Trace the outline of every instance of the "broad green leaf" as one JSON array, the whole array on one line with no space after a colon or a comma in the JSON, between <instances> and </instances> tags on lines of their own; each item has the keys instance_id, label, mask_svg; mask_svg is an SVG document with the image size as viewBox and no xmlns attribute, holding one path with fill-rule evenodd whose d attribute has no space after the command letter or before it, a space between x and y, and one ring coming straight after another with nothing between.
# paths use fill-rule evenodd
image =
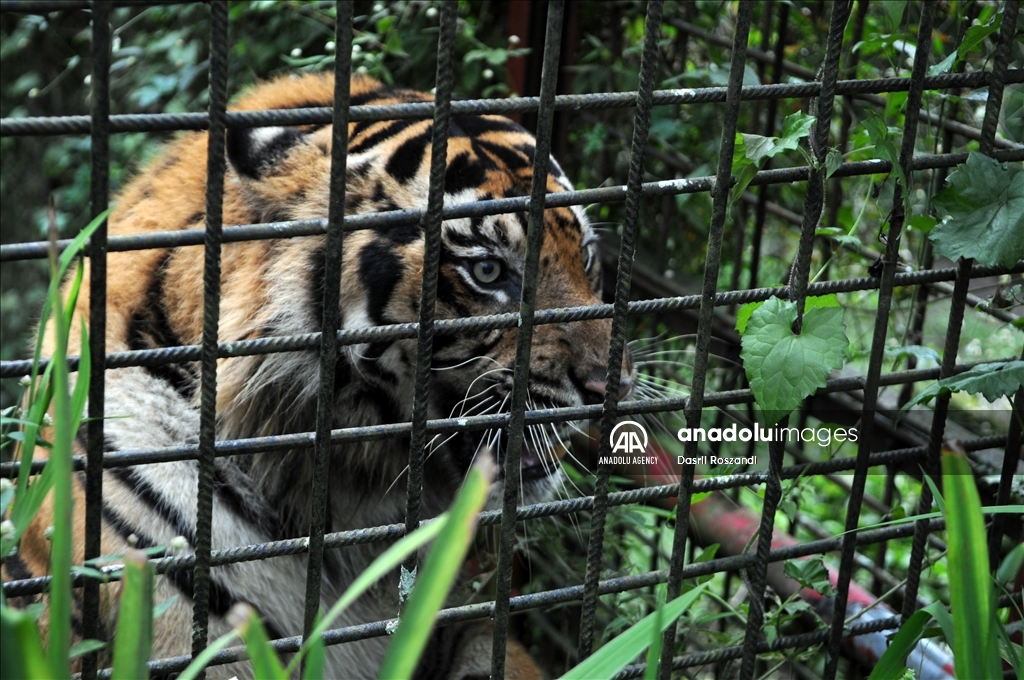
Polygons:
<instances>
[{"instance_id":1,"label":"broad green leaf","mask_svg":"<svg viewBox=\"0 0 1024 680\"><path fill-rule=\"evenodd\" d=\"M125 556L117 629L115 633L112 680L132 680L148 677L147 662L150 656L152 637L154 567L142 552L130 550Z\"/></svg>"},{"instance_id":2,"label":"broad green leaf","mask_svg":"<svg viewBox=\"0 0 1024 680\"><path fill-rule=\"evenodd\" d=\"M849 345L843 321L843 309L833 307L809 307L804 315L802 334L793 334L792 326L797 314L795 304L772 297L751 314L742 338L741 354L748 379L757 402L766 413L770 424L799 406L803 399L825 385L830 371L841 367Z\"/></svg>"},{"instance_id":3,"label":"broad green leaf","mask_svg":"<svg viewBox=\"0 0 1024 680\"><path fill-rule=\"evenodd\" d=\"M805 309L832 307L838 308L840 306L837 295L833 294L819 296L813 296L806 298L805 305ZM751 314L757 309L764 305L763 301L744 304L737 313L737 320L736 327L739 333L744 333Z\"/></svg>"},{"instance_id":4,"label":"broad green leaf","mask_svg":"<svg viewBox=\"0 0 1024 680\"><path fill-rule=\"evenodd\" d=\"M662 632L691 606L703 593L707 586L703 583L663 606L661 613L653 612L602 647L592 655L562 676L562 680L601 680L610 679L637 656L644 651L651 641L651 632L660 616L660 627Z\"/></svg>"},{"instance_id":5,"label":"broad green leaf","mask_svg":"<svg viewBox=\"0 0 1024 680\"><path fill-rule=\"evenodd\" d=\"M975 259L979 264L1011 266L1018 260L1024 258L1024 165L1017 163L1001 163L979 153L971 152L966 163L958 166L948 179L948 186L936 195L933 202L937 210L945 219L933 228L929 236L937 253L954 260L962 257Z\"/></svg>"},{"instance_id":6,"label":"broad green leaf","mask_svg":"<svg viewBox=\"0 0 1024 680\"><path fill-rule=\"evenodd\" d=\"M765 159L773 157L783 151L797 149L801 139L807 136L816 118L796 111L783 121L783 133L781 137L769 137L753 134L737 133L734 148L732 173L736 179L731 198L733 202L742 194Z\"/></svg>"},{"instance_id":7,"label":"broad green leaf","mask_svg":"<svg viewBox=\"0 0 1024 680\"><path fill-rule=\"evenodd\" d=\"M953 648L958 677L996 680L1002 677L996 636L993 629L995 617L992 586L990 579L987 541L980 501L972 471L964 455L947 450L942 451L943 484L946 494L946 524L949 537L948 546L949 579L951 611L955 633Z\"/></svg>"},{"instance_id":8,"label":"broad green leaf","mask_svg":"<svg viewBox=\"0 0 1024 680\"><path fill-rule=\"evenodd\" d=\"M926 234L931 232L938 222L935 218L924 215L913 215L907 222L908 227Z\"/></svg>"},{"instance_id":9,"label":"broad green leaf","mask_svg":"<svg viewBox=\"0 0 1024 680\"><path fill-rule=\"evenodd\" d=\"M896 31L900 26L907 4L907 0L877 0L885 10L889 20L889 27L891 31Z\"/></svg>"},{"instance_id":10,"label":"broad green leaf","mask_svg":"<svg viewBox=\"0 0 1024 680\"><path fill-rule=\"evenodd\" d=\"M891 640L887 649L877 663L869 676L867 680L897 680L903 677L906 667L905 659L920 639L926 625L932 618L931 614L924 610L918 610L904 623L896 634Z\"/></svg>"},{"instance_id":11,"label":"broad green leaf","mask_svg":"<svg viewBox=\"0 0 1024 680\"><path fill-rule=\"evenodd\" d=\"M816 118L798 111L786 117L783 122L783 133L780 139L780 144L793 149L797 148L800 139L808 136L815 122Z\"/></svg>"},{"instance_id":12,"label":"broad green leaf","mask_svg":"<svg viewBox=\"0 0 1024 680\"><path fill-rule=\"evenodd\" d=\"M474 467L469 473L450 511L449 518L430 551L400 619L398 628L393 636L378 677L383 679L411 677L431 631L437 612L444 603L461 567L475 532L477 517L487 498L489 483L480 469Z\"/></svg>"},{"instance_id":13,"label":"broad green leaf","mask_svg":"<svg viewBox=\"0 0 1024 680\"><path fill-rule=\"evenodd\" d=\"M901 414L918 404L925 403L943 393L963 391L973 395L980 393L989 401L994 401L1000 397L1013 394L1024 384L1024 361L1016 360L1012 361L988 363L977 366L956 375L935 382L912 399L901 410Z\"/></svg>"}]
</instances>

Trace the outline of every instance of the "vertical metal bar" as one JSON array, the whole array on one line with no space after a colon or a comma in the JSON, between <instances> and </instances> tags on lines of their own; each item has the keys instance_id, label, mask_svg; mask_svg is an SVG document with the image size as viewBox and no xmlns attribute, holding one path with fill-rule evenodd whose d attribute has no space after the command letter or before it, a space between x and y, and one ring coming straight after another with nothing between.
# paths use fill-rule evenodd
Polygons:
<instances>
[{"instance_id":1,"label":"vertical metal bar","mask_svg":"<svg viewBox=\"0 0 1024 680\"><path fill-rule=\"evenodd\" d=\"M825 680L832 680L836 674L849 594L849 587L853 572L855 541L850 538L858 526L860 509L863 499L871 443L874 438L874 414L878 399L879 383L892 300L901 234L904 218L903 193L911 189L897 184L894 191L892 215L883 264L869 366L865 382L864 399L861 421L862 428L848 506L838 579L834 613L828 644L828 658L824 671ZM923 81L930 51L934 3L925 1L922 6L917 43L906 108L910 115L906 115L899 161L908 180L912 177L911 162L915 145L918 120L916 113L921 107Z\"/></svg>"},{"instance_id":2,"label":"vertical metal bar","mask_svg":"<svg viewBox=\"0 0 1024 680\"><path fill-rule=\"evenodd\" d=\"M225 128L227 93L228 29L228 8L225 0L214 0L210 5L211 20L209 86L209 120L206 194L206 214L201 373L200 430L199 435L197 509L193 604L193 630L192 655L198 655L207 645L210 581L210 559L212 532L212 511L216 425L217 361L220 294L223 193L225 170Z\"/></svg>"},{"instance_id":3,"label":"vertical metal bar","mask_svg":"<svg viewBox=\"0 0 1024 680\"><path fill-rule=\"evenodd\" d=\"M1005 450L999 484L996 495L995 505L1006 505L1010 503L1011 488L1016 476L1017 465L1021 459L1022 431L1022 422L1024 422L1024 388L1019 388L1014 396L1009 428L1007 435L1007 445ZM990 564L993 569L997 568L1000 562L1000 548L1008 517L1003 514L999 514L994 517L990 528L989 539L989 548ZM1024 361L1024 350L1020 358Z\"/></svg>"},{"instance_id":4,"label":"vertical metal bar","mask_svg":"<svg viewBox=\"0 0 1024 680\"><path fill-rule=\"evenodd\" d=\"M754 0L743 0L738 7L723 123L719 160L713 194L713 209L702 289L702 295L694 353L693 377L690 396L684 411L687 427L699 427L701 417L709 354L715 298L721 261L722 241L730 192L732 163L748 37ZM695 466L688 464L683 466L677 503L677 513L669 571L666 597L669 601L680 594L686 539L689 529L689 518ZM659 679L666 680L670 677L677 625L673 622L664 633ZM697 454L696 442L688 442L684 454L692 460Z\"/></svg>"},{"instance_id":5,"label":"vertical metal bar","mask_svg":"<svg viewBox=\"0 0 1024 680\"><path fill-rule=\"evenodd\" d=\"M999 40L993 65L993 70L982 128L980 149L981 153L991 156L994 146L994 141L1002 100L1009 59L1010 48L1016 28L1016 23L1012 20L1002 22ZM1019 18L1020 0L1006 0L1003 16L1009 19Z\"/></svg>"},{"instance_id":6,"label":"vertical metal bar","mask_svg":"<svg viewBox=\"0 0 1024 680\"><path fill-rule=\"evenodd\" d=\"M797 256L790 278L790 298L797 303L797 316L793 330L799 334L802 327L802 320L815 234L822 211L824 198L824 162L827 152L829 132L831 127L835 86L838 76L844 29L850 14L850 0L837 0L832 7L832 14L821 81L821 93L817 100L817 115L814 128L810 137L811 152L816 161L810 168Z\"/></svg>"},{"instance_id":7,"label":"vertical metal bar","mask_svg":"<svg viewBox=\"0 0 1024 680\"><path fill-rule=\"evenodd\" d=\"M920 285L915 288L911 305L911 313L906 340L907 345L920 344L924 327L928 303L931 291L931 286ZM959 28L956 46L962 43L968 29L973 23L980 8L978 3L969 3ZM926 270L933 268L934 256L931 240L925 239L919 269ZM896 402L902 407L912 398L915 384L908 382L903 387ZM933 178L933 186L935 190L942 187L950 169L944 167L936 169ZM950 128L944 128L942 152L947 152L952 149L954 133ZM960 103L954 100L950 104L948 111L948 119L955 119L960 109ZM918 363L916 357L908 356L906 365L908 370L916 369ZM954 68L954 72L963 73L965 66L965 61L959 61ZM879 555L885 543L879 545Z\"/></svg>"},{"instance_id":8,"label":"vertical metal bar","mask_svg":"<svg viewBox=\"0 0 1024 680\"><path fill-rule=\"evenodd\" d=\"M352 29L352 2L339 0L336 4L335 52L336 56L332 130L332 153L324 282L323 307L313 478L311 493L311 511L303 639L307 638L313 629L319 608L327 499L327 485L332 447L330 439L335 403L335 372L338 355L337 331L340 324L340 294L343 252L343 224L345 202L350 90Z\"/></svg>"},{"instance_id":9,"label":"vertical metal bar","mask_svg":"<svg viewBox=\"0 0 1024 680\"><path fill-rule=\"evenodd\" d=\"M427 441L426 424L428 413L429 383L434 331L435 306L439 271L443 201L452 89L454 78L452 65L457 14L457 2L444 2L441 6L436 77L435 106L432 134L431 161L427 206L422 224L424 234L423 275L421 292L414 405L409 461L409 472L407 488L406 532L410 532L418 528L422 491L424 449ZM403 568L411 574L416 568L416 554L407 559Z\"/></svg>"},{"instance_id":10,"label":"vertical metal bar","mask_svg":"<svg viewBox=\"0 0 1024 680\"><path fill-rule=\"evenodd\" d=\"M868 4L867 0L858 0L856 13L853 17L851 32L851 40L844 52L845 57L843 71L843 79L855 79L859 53L848 48L861 41L863 33ZM835 227L838 220L838 214L843 202L843 179L834 177L830 182L826 193L824 227ZM844 96L841 110L839 138L836 147L843 154L849 141L849 134L853 123L852 96ZM830 266L829 262L834 252L830 241L826 239L822 246L822 259L825 269L822 277L828 279Z\"/></svg>"},{"instance_id":11,"label":"vertical metal bar","mask_svg":"<svg viewBox=\"0 0 1024 680\"><path fill-rule=\"evenodd\" d=\"M497 569L492 650L491 679L504 678L507 630L511 589L513 550L516 512L521 480L521 454L525 433L525 412L529 387L531 348L539 270L540 252L544 235L544 204L546 193L553 127L554 103L556 91L565 1L557 0L548 4L542 66L540 98L527 228L527 248L522 279L522 285L510 411L509 436L504 459L504 481L499 553Z\"/></svg>"},{"instance_id":12,"label":"vertical metal bar","mask_svg":"<svg viewBox=\"0 0 1024 680\"><path fill-rule=\"evenodd\" d=\"M100 557L102 522L102 465L104 442L106 301L107 225L105 221L91 236L89 253L90 279L89 348L91 363L89 377L87 441L85 484L86 507L85 516L84 559ZM110 113L109 74L111 43L110 24L110 3L105 1L92 4L92 39L90 180L91 216L95 217L108 208L109 174L109 117ZM84 584L82 605L83 639L96 639L100 637L99 582L89 578ZM82 672L84 680L93 680L97 669L97 654L92 652L82 659Z\"/></svg>"},{"instance_id":13,"label":"vertical metal bar","mask_svg":"<svg viewBox=\"0 0 1024 680\"><path fill-rule=\"evenodd\" d=\"M634 127L627 184L627 190L615 292L599 449L599 460L611 456L610 434L616 418L625 341L626 312L629 298L641 200L641 184L643 180L646 148L650 126L652 102L659 51L663 5L662 0L651 0L647 6ZM582 604L578 654L580 661L590 655L593 645L594 623L603 550L604 527L607 505L609 467L599 463L597 471Z\"/></svg>"},{"instance_id":14,"label":"vertical metal bar","mask_svg":"<svg viewBox=\"0 0 1024 680\"><path fill-rule=\"evenodd\" d=\"M824 163L832 120L835 87L838 76L845 27L850 13L850 0L837 0L833 5L821 79L821 93L817 100L817 116L810 140L811 152L816 161L810 169L797 256L790 277L790 298L796 303L797 315L793 329L797 334L801 331L814 239L824 202ZM763 599L776 510L782 494L780 471L786 443L780 439L770 444L769 469L761 515L755 561L750 569L749 608L744 639L740 678L747 679L755 677L757 645L761 637L763 620ZM778 424L782 427L789 425L787 416Z\"/></svg>"},{"instance_id":15,"label":"vertical metal bar","mask_svg":"<svg viewBox=\"0 0 1024 680\"><path fill-rule=\"evenodd\" d=\"M747 621L742 649L742 659L739 677L745 680L755 677L757 648L761 638L764 617L763 604L769 555L771 547L776 510L782 495L780 472L786 443L780 437L769 444L769 466L758 534L755 560L749 570L748 610ZM779 427L788 427L789 419L788 415L777 423Z\"/></svg>"},{"instance_id":16,"label":"vertical metal bar","mask_svg":"<svg viewBox=\"0 0 1024 680\"><path fill-rule=\"evenodd\" d=\"M960 258L957 262L957 269L950 309L940 371L940 379L951 376L955 367L973 263L973 259ZM1013 37L1015 22L1010 21L1001 29L982 129L980 152L987 155L992 153L1008 63L1009 45ZM917 608L917 594L920 583L920 575L928 534L928 523L924 521L916 522L902 612L903 620L907 620ZM932 476L940 475L939 464L950 395L940 393L935 402L927 459L924 463L925 473ZM919 513L927 512L932 502L932 494L929 486L922 484L922 491L917 508ZM1019 9L1019 0L1007 0L1004 16L1016 17ZM1007 468L1004 461L1004 474Z\"/></svg>"},{"instance_id":17,"label":"vertical metal bar","mask_svg":"<svg viewBox=\"0 0 1024 680\"><path fill-rule=\"evenodd\" d=\"M752 238L748 288L754 288L758 287L758 278L761 255L761 247L766 217L766 207L769 195L770 185L764 185L758 188L758 201L756 205L756 211L754 232ZM785 36L788 26L790 3L783 2L779 4L778 37L775 46L771 75L771 83L781 83L785 53ZM766 118L764 127L766 136L774 135L778 104L777 98L768 99ZM766 162L764 169L769 169L771 162L770 157Z\"/></svg>"}]
</instances>

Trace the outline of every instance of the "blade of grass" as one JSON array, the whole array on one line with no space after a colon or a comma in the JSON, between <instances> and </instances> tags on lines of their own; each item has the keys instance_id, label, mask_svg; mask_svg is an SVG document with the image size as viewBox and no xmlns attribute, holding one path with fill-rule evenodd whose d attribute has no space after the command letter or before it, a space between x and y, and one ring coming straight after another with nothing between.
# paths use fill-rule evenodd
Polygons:
<instances>
[{"instance_id":1,"label":"blade of grass","mask_svg":"<svg viewBox=\"0 0 1024 680\"><path fill-rule=\"evenodd\" d=\"M945 510L948 536L948 554L951 607L955 634L953 648L959 677L983 679L1000 677L997 638L993 633L994 609L992 585L989 576L989 565L986 536L980 501L972 472L964 455L945 448L942 452L943 481L946 494Z\"/></svg>"},{"instance_id":2,"label":"blade of grass","mask_svg":"<svg viewBox=\"0 0 1024 680\"><path fill-rule=\"evenodd\" d=\"M236 629L222 636L208 645L199 655L195 657L181 674L177 676L177 680L195 680L217 654L231 645L238 640L240 636L240 632Z\"/></svg>"},{"instance_id":3,"label":"blade of grass","mask_svg":"<svg viewBox=\"0 0 1024 680\"><path fill-rule=\"evenodd\" d=\"M450 510L449 518L430 551L416 584L410 596L379 673L379 678L406 678L411 677L432 629L437 612L443 604L460 569L475 532L477 517L486 500L490 483L480 468L473 468L469 473Z\"/></svg>"},{"instance_id":4,"label":"blade of grass","mask_svg":"<svg viewBox=\"0 0 1024 680\"><path fill-rule=\"evenodd\" d=\"M4 642L4 650L0 657L0 678L44 678L50 675L51 667L44 653L38 629L33 618L23 611L15 610L5 605L0 605L0 637Z\"/></svg>"},{"instance_id":5,"label":"blade of grass","mask_svg":"<svg viewBox=\"0 0 1024 680\"><path fill-rule=\"evenodd\" d=\"M48 656L54 678L64 678L70 675L68 656L71 636L71 622L72 504L72 443L75 435L69 388L70 379L67 363L68 332L66 310L59 305L59 290L53 311L55 351L51 361L53 365L53 446L47 468L53 467L53 531L51 544L50 565L52 576L49 601L50 615ZM51 276L58 281L55 250L51 250ZM56 238L55 229L51 227L51 241Z\"/></svg>"},{"instance_id":6,"label":"blade of grass","mask_svg":"<svg viewBox=\"0 0 1024 680\"><path fill-rule=\"evenodd\" d=\"M663 627L662 623L664 610L663 598L659 598L657 606L654 613L655 615L651 632L651 639L646 658L646 667L644 675L644 680L656 680L661 653L662 645L662 636L661 631Z\"/></svg>"},{"instance_id":7,"label":"blade of grass","mask_svg":"<svg viewBox=\"0 0 1024 680\"><path fill-rule=\"evenodd\" d=\"M398 541L386 550L365 570L360 574L328 612L310 634L310 638L288 664L286 672L289 677L294 673L304 655L308 653L311 642L320 638L338 616L382 577L397 567L407 556L435 538L443 528L448 519L449 514L445 513Z\"/></svg>"},{"instance_id":8,"label":"blade of grass","mask_svg":"<svg viewBox=\"0 0 1024 680\"><path fill-rule=\"evenodd\" d=\"M287 680L287 676L275 651L270 644L269 639L258 615L255 610L250 609L249 615L241 628L241 635L253 667L254 677L263 680Z\"/></svg>"},{"instance_id":9,"label":"blade of grass","mask_svg":"<svg viewBox=\"0 0 1024 680\"><path fill-rule=\"evenodd\" d=\"M598 651L562 676L562 680L609 680L648 646L658 613L654 612L602 647ZM661 632L687 610L703 593L708 584L702 584L664 605L660 626Z\"/></svg>"},{"instance_id":10,"label":"blade of grass","mask_svg":"<svg viewBox=\"0 0 1024 680\"><path fill-rule=\"evenodd\" d=\"M144 553L136 550L128 550L124 557L124 567L117 629L115 635L112 680L132 680L148 677L147 663L151 649L154 576L155 570Z\"/></svg>"},{"instance_id":11,"label":"blade of grass","mask_svg":"<svg viewBox=\"0 0 1024 680\"><path fill-rule=\"evenodd\" d=\"M321 636L316 636L309 639L307 652L305 656L305 663L302 673L302 680L318 680L324 677L325 653L325 644ZM322 612L317 615L315 623L316 626L323 620Z\"/></svg>"},{"instance_id":12,"label":"blade of grass","mask_svg":"<svg viewBox=\"0 0 1024 680\"><path fill-rule=\"evenodd\" d=\"M931 614L924 610L919 610L913 614L892 638L887 649L877 663L869 676L867 680L897 680L903 676L906 669L905 661L907 656L920 639L925 627L932 618Z\"/></svg>"}]
</instances>

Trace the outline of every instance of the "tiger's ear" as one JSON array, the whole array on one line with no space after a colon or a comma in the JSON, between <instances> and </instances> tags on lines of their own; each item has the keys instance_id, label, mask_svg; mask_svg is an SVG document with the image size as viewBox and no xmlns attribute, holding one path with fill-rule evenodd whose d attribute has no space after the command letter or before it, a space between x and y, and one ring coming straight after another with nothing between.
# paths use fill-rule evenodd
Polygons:
<instances>
[{"instance_id":1,"label":"tiger's ear","mask_svg":"<svg viewBox=\"0 0 1024 680\"><path fill-rule=\"evenodd\" d=\"M296 145L301 143L306 135L297 128L277 126L273 127L241 128L227 130L227 153L229 161L239 175L249 179L258 180L263 178L274 171Z\"/></svg>"}]
</instances>

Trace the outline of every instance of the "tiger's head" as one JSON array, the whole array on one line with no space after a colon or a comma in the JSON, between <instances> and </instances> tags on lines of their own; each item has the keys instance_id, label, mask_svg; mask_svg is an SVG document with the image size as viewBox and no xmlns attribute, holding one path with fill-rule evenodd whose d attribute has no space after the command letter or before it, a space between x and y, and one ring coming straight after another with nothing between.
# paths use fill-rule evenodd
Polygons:
<instances>
[{"instance_id":1,"label":"tiger's head","mask_svg":"<svg viewBox=\"0 0 1024 680\"><path fill-rule=\"evenodd\" d=\"M227 149L232 168L228 182L260 221L315 219L328 216L332 127L316 128L267 127L229 130ZM527 242L527 214L515 213L446 220L442 225L436 319L454 319L519 311ZM421 224L352 231L344 238L341 289L342 330L418 321L424 253L424 232ZM431 120L403 120L351 123L346 178L346 215L426 208L429 181ZM529 195L535 148L534 136L503 116L482 115L452 118L445 179L445 205ZM429 418L444 418L506 412L510 409L517 332L516 328L434 336ZM528 409L603 403L610 333L609 319L537 325L533 330ZM338 360L336 427L408 421L413 413L416 338L347 345ZM581 206L545 210L536 309L599 304L601 279L596 236ZM273 278L263 325L274 334L320 331L325 243L323 236L283 241L275 261L281 272ZM522 457L523 501L534 502L550 496L562 483L559 460L569 445L570 425L534 425L527 429ZM427 465L457 484L477 456L495 450L500 461L509 437L501 429L439 436L429 445ZM353 82L353 103L382 104L430 99L418 92L384 89L378 82L357 80ZM302 376L289 369L296 404L315 402L316 362ZM381 469L381 460L364 461L377 469L386 482L402 475L408 451L396 446L388 469ZM284 354L260 359L249 394L275 374L270 365L291 360ZM559 192L573 189L556 161L551 159L546 190ZM626 357L621 368L621 397L634 385L635 371ZM251 406L243 401L222 408L222 420L243 416ZM296 421L274 430L294 430L301 425ZM359 451L348 451L350 462L358 462Z\"/></svg>"}]
</instances>

